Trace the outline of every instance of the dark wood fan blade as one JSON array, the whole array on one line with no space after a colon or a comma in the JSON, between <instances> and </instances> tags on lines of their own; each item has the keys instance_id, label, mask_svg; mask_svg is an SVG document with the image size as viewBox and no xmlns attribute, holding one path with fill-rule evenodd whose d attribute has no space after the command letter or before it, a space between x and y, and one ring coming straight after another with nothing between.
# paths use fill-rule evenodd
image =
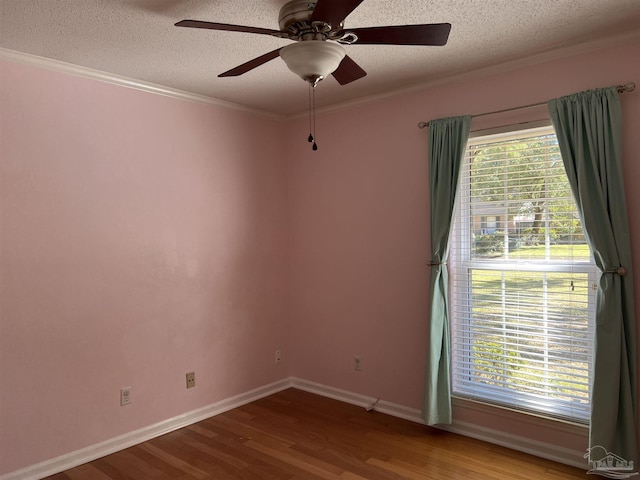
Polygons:
<instances>
[{"instance_id":1,"label":"dark wood fan blade","mask_svg":"<svg viewBox=\"0 0 640 480\"><path fill-rule=\"evenodd\" d=\"M263 55L253 59L245 63L223 73L218 75L218 77L223 77L238 76L243 74L269 61L278 57L280 52L281 48L277 49Z\"/></svg>"},{"instance_id":2,"label":"dark wood fan blade","mask_svg":"<svg viewBox=\"0 0 640 480\"><path fill-rule=\"evenodd\" d=\"M345 56L336 70L332 74L339 83L342 86L366 76L367 74L355 61L348 56Z\"/></svg>"},{"instance_id":3,"label":"dark wood fan blade","mask_svg":"<svg viewBox=\"0 0 640 480\"><path fill-rule=\"evenodd\" d=\"M330 23L333 28L337 29L344 20L363 0L317 0L316 5L311 17L311 22L320 21Z\"/></svg>"},{"instance_id":4,"label":"dark wood fan blade","mask_svg":"<svg viewBox=\"0 0 640 480\"><path fill-rule=\"evenodd\" d=\"M350 29L345 30L345 33L354 33L359 39L352 45L364 44L416 45L435 46L446 45L451 28L451 24L447 23L441 23L439 24L411 25L374 27Z\"/></svg>"},{"instance_id":5,"label":"dark wood fan blade","mask_svg":"<svg viewBox=\"0 0 640 480\"><path fill-rule=\"evenodd\" d=\"M194 20L183 20L176 23L175 26L182 27L217 30L242 32L269 35L283 38L288 38L287 34L278 30L267 29L263 28L228 24L210 22Z\"/></svg>"}]
</instances>

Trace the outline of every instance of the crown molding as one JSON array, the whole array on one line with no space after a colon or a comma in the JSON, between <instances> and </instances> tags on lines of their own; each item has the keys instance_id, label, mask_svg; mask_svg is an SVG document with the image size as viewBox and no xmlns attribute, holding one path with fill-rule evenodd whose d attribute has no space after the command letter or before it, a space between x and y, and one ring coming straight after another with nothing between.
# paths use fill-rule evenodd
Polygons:
<instances>
[{"instance_id":1,"label":"crown molding","mask_svg":"<svg viewBox=\"0 0 640 480\"><path fill-rule=\"evenodd\" d=\"M131 78L57 60L8 49L0 47L0 59L32 66L95 80L115 85L138 90L171 98L215 106L250 113L277 120L284 120L284 116L262 110L250 108L242 105L202 95Z\"/></svg>"},{"instance_id":2,"label":"crown molding","mask_svg":"<svg viewBox=\"0 0 640 480\"><path fill-rule=\"evenodd\" d=\"M428 89L459 82L468 81L501 74L523 68L530 67L574 56L611 48L619 47L640 42L640 29L618 35L596 40L584 42L570 46L553 49L525 57L480 68L471 69L440 77L406 87L388 91L384 93L365 96L357 99L317 109L316 115L322 115L348 109L402 95L420 92ZM286 120L295 120L306 117L306 113L289 115Z\"/></svg>"},{"instance_id":3,"label":"crown molding","mask_svg":"<svg viewBox=\"0 0 640 480\"><path fill-rule=\"evenodd\" d=\"M640 42L640 29L607 38L584 42L574 45L550 50L522 58L480 68L472 69L443 76L424 82L378 94L369 95L353 100L318 109L315 114L322 115L352 108L401 95L414 93L448 84L477 79L578 55ZM297 120L306 116L306 112L285 115L269 112L214 98L110 73L39 56L16 51L0 47L0 59L21 63L55 71L66 73L173 98L216 106L250 113L280 121L287 120Z\"/></svg>"}]
</instances>

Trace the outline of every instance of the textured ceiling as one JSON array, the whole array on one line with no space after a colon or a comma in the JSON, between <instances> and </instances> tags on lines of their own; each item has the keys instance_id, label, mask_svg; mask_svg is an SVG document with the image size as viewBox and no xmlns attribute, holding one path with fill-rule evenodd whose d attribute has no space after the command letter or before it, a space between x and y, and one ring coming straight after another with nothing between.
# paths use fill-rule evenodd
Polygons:
<instances>
[{"instance_id":1,"label":"textured ceiling","mask_svg":"<svg viewBox=\"0 0 640 480\"><path fill-rule=\"evenodd\" d=\"M278 58L239 77L217 78L219 73L290 42L268 36L243 33L177 28L172 25L183 18L277 29L278 12L287 0L0 0L0 47L57 60L283 115L303 113L307 106L307 87ZM639 32L640 26L640 0L365 0L345 21L346 27L450 22L452 26L448 44L442 47L347 45L347 53L369 74L365 77L343 87L330 77L319 84L317 94L318 107L338 104L446 78L451 76L601 39Z\"/></svg>"}]
</instances>

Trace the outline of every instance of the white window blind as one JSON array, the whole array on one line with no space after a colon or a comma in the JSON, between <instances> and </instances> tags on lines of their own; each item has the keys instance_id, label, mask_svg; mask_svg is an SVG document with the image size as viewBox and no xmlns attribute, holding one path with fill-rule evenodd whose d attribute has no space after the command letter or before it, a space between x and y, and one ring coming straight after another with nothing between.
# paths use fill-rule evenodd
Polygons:
<instances>
[{"instance_id":1,"label":"white window blind","mask_svg":"<svg viewBox=\"0 0 640 480\"><path fill-rule=\"evenodd\" d=\"M452 231L450 258L450 302L452 322L452 391L455 396L465 397L549 416L581 422L588 422L590 407L590 387L595 309L595 287L597 271L583 233L575 203L565 173L553 128L546 126L519 131L475 137L469 141L461 178L460 193Z\"/></svg>"}]
</instances>

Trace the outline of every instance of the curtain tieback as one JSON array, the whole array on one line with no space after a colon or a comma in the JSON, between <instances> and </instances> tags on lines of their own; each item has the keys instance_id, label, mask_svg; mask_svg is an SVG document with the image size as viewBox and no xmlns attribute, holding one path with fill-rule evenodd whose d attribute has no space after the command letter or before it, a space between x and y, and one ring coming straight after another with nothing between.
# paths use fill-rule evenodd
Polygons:
<instances>
[{"instance_id":1,"label":"curtain tieback","mask_svg":"<svg viewBox=\"0 0 640 480\"><path fill-rule=\"evenodd\" d=\"M616 274L620 276L625 276L627 273L627 269L621 266L620 267L616 267L604 269L601 274Z\"/></svg>"},{"instance_id":2,"label":"curtain tieback","mask_svg":"<svg viewBox=\"0 0 640 480\"><path fill-rule=\"evenodd\" d=\"M446 262L441 262L431 261L427 261L426 264L426 266L434 266L445 265L448 263Z\"/></svg>"}]
</instances>

